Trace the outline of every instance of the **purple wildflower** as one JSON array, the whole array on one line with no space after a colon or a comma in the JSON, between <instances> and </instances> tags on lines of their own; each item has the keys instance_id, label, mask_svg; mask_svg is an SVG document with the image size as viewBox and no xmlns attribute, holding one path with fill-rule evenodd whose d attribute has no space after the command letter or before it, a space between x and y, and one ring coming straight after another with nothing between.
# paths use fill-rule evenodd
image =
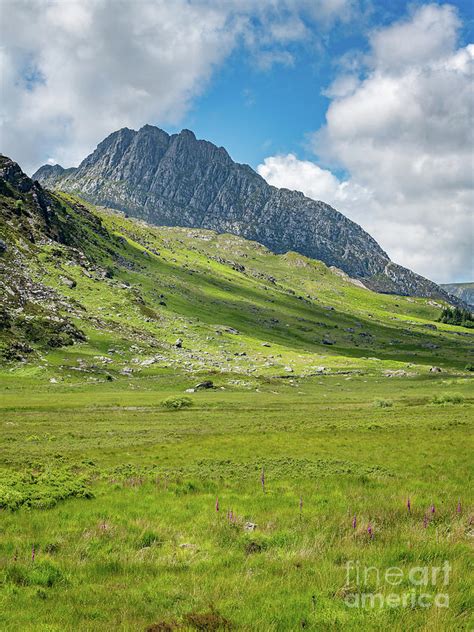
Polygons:
<instances>
[{"instance_id":1,"label":"purple wildflower","mask_svg":"<svg viewBox=\"0 0 474 632\"><path fill-rule=\"evenodd\" d=\"M355 513L352 520L352 528L355 529L356 529L357 525L357 518Z\"/></svg>"},{"instance_id":2,"label":"purple wildflower","mask_svg":"<svg viewBox=\"0 0 474 632\"><path fill-rule=\"evenodd\" d=\"M461 514L462 512L462 508L461 501L459 500L457 505L457 509L456 510L458 514Z\"/></svg>"},{"instance_id":3,"label":"purple wildflower","mask_svg":"<svg viewBox=\"0 0 474 632\"><path fill-rule=\"evenodd\" d=\"M435 506L436 505L432 504L430 510L432 515L433 514L434 516L435 512Z\"/></svg>"},{"instance_id":4,"label":"purple wildflower","mask_svg":"<svg viewBox=\"0 0 474 632\"><path fill-rule=\"evenodd\" d=\"M373 539L374 535L372 526L369 522L367 529L367 532L370 538Z\"/></svg>"},{"instance_id":5,"label":"purple wildflower","mask_svg":"<svg viewBox=\"0 0 474 632\"><path fill-rule=\"evenodd\" d=\"M407 508L408 512L411 512L411 502L409 497L408 496L407 503Z\"/></svg>"}]
</instances>

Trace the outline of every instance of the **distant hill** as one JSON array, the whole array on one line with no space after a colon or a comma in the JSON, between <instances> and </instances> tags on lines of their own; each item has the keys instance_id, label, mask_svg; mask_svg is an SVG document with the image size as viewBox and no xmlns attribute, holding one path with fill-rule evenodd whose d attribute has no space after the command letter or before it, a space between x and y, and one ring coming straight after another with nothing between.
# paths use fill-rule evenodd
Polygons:
<instances>
[{"instance_id":1,"label":"distant hill","mask_svg":"<svg viewBox=\"0 0 474 632\"><path fill-rule=\"evenodd\" d=\"M474 309L474 282L465 283L443 284L440 287L449 293L457 297Z\"/></svg>"},{"instance_id":2,"label":"distant hill","mask_svg":"<svg viewBox=\"0 0 474 632\"><path fill-rule=\"evenodd\" d=\"M235 163L224 149L204 140L198 140L190 130L171 135L156 127L146 125L138 131L125 128L111 134L75 169L64 169L58 165L41 167L33 177L46 187L78 194L93 203L118 209L156 225L206 228L221 233L230 233L262 243L277 254L292 250L340 269L376 291L405 295L446 298L444 292L434 283L394 263L371 236L356 224L324 202L310 199L299 192L273 187L247 165Z\"/></svg>"}]
</instances>

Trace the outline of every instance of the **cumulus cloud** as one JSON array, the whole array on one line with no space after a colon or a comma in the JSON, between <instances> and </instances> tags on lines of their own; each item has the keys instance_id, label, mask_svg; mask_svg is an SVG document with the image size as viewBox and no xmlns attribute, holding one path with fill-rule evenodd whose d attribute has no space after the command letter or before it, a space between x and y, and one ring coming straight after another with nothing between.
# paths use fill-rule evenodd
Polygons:
<instances>
[{"instance_id":1,"label":"cumulus cloud","mask_svg":"<svg viewBox=\"0 0 474 632\"><path fill-rule=\"evenodd\" d=\"M77 163L108 133L125 126L138 127L146 123L178 124L194 98L202 92L213 72L238 45L245 46L258 67L266 70L275 64L291 64L293 60L286 46L310 36L303 17L328 23L351 12L353 0L268 0L227 0L223 2L208 0L76 0L3 0L0 15L1 46L0 51L0 131L1 149L31 170L53 157L67 166Z\"/></svg>"},{"instance_id":2,"label":"cumulus cloud","mask_svg":"<svg viewBox=\"0 0 474 632\"><path fill-rule=\"evenodd\" d=\"M257 169L259 174L276 187L303 191L308 197L329 202L336 199L342 183L328 170L323 169L311 161L299 160L294 154L269 156Z\"/></svg>"},{"instance_id":3,"label":"cumulus cloud","mask_svg":"<svg viewBox=\"0 0 474 632\"><path fill-rule=\"evenodd\" d=\"M119 0L57 0L26 2L8 2L9 18L2 23L2 66L7 69L2 75L2 149L29 167L45 160L45 148L67 164L76 163L106 134L120 127L140 125L156 118L172 123L177 122L188 106L191 98L200 92L213 69L231 50L242 22L208 6L202 5L196 7L181 0L131 3Z\"/></svg>"},{"instance_id":4,"label":"cumulus cloud","mask_svg":"<svg viewBox=\"0 0 474 632\"><path fill-rule=\"evenodd\" d=\"M257 168L258 173L274 186L302 192L309 197L316 200L321 200L339 210L353 219L363 216L367 207L375 204L371 190L352 180L339 180L330 170L322 168L310 160L300 160L293 154L269 156Z\"/></svg>"},{"instance_id":5,"label":"cumulus cloud","mask_svg":"<svg viewBox=\"0 0 474 632\"><path fill-rule=\"evenodd\" d=\"M472 77L474 46L458 47L459 16L451 6L427 5L416 10L408 19L375 32L370 36L371 50L365 61L365 76L340 75L325 93L332 99L326 115L326 125L312 136L312 146L323 163L341 166L350 176L347 182L334 182L327 171L312 168L305 160L298 167L293 156L268 158L258 170L272 183L299 189L312 196L320 190L321 183L332 182L327 199L370 232L396 261L439 282L472 278L473 227L472 222L473 182L473 118ZM338 200L342 190L346 193L345 200Z\"/></svg>"}]
</instances>

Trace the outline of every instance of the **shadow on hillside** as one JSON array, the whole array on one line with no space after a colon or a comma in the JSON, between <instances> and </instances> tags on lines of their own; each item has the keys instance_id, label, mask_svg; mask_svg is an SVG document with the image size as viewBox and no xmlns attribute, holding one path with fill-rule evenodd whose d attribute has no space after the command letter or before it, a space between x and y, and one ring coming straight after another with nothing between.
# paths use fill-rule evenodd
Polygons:
<instances>
[{"instance_id":1,"label":"shadow on hillside","mask_svg":"<svg viewBox=\"0 0 474 632\"><path fill-rule=\"evenodd\" d=\"M414 330L407 325L383 323L360 315L355 316L338 308L329 311L316 303L289 293L283 288L240 272L242 283L226 278L212 277L213 270L204 271L184 268L182 264L165 261L160 257L149 259L135 245L128 243L126 247L131 255L146 269L145 275L152 281L157 271L166 284L173 283L179 284L168 298L168 309L184 317L193 317L210 326L223 326L236 329L244 336L255 339L256 344L262 341L283 345L296 351L340 355L357 358L377 355L377 358L404 362L435 363L462 367L466 361L460 355L460 340L450 341L445 334L441 340L438 332ZM434 344L442 344L442 348L436 351L428 347ZM231 270L223 264L212 264L216 267L221 266L228 274ZM131 271L126 273L131 281L137 273ZM325 339L335 343L330 345L322 343ZM225 293L226 298L218 297ZM250 287L251 283L259 287Z\"/></svg>"}]
</instances>

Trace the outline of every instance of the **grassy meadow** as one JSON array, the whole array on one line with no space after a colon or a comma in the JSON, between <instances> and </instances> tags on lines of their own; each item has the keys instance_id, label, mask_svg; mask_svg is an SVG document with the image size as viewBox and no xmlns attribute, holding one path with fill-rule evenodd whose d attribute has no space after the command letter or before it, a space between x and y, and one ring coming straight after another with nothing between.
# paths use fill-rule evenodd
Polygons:
<instances>
[{"instance_id":1,"label":"grassy meadow","mask_svg":"<svg viewBox=\"0 0 474 632\"><path fill-rule=\"evenodd\" d=\"M287 380L261 377L245 387L232 385L231 375L214 378L218 389L190 394L193 406L171 412L160 405L164 398L179 395L194 382L184 376L164 375L130 383L124 380L111 383L39 386L30 380L4 380L1 398L3 487L9 486L15 509L2 511L0 560L2 565L1 628L7 630L114 630L231 629L252 630L470 630L472 609L470 543L473 533L470 483L472 451L469 431L472 418L472 394L467 378L441 377L395 378L339 375ZM448 585L413 586L406 575L397 587L378 581L373 570L366 585L357 585L355 574L347 580L348 561L374 567L383 575L388 568L441 567L447 560L452 568ZM449 607L349 607L351 596L360 592L436 594L439 590L449 595Z\"/></svg>"}]
</instances>

